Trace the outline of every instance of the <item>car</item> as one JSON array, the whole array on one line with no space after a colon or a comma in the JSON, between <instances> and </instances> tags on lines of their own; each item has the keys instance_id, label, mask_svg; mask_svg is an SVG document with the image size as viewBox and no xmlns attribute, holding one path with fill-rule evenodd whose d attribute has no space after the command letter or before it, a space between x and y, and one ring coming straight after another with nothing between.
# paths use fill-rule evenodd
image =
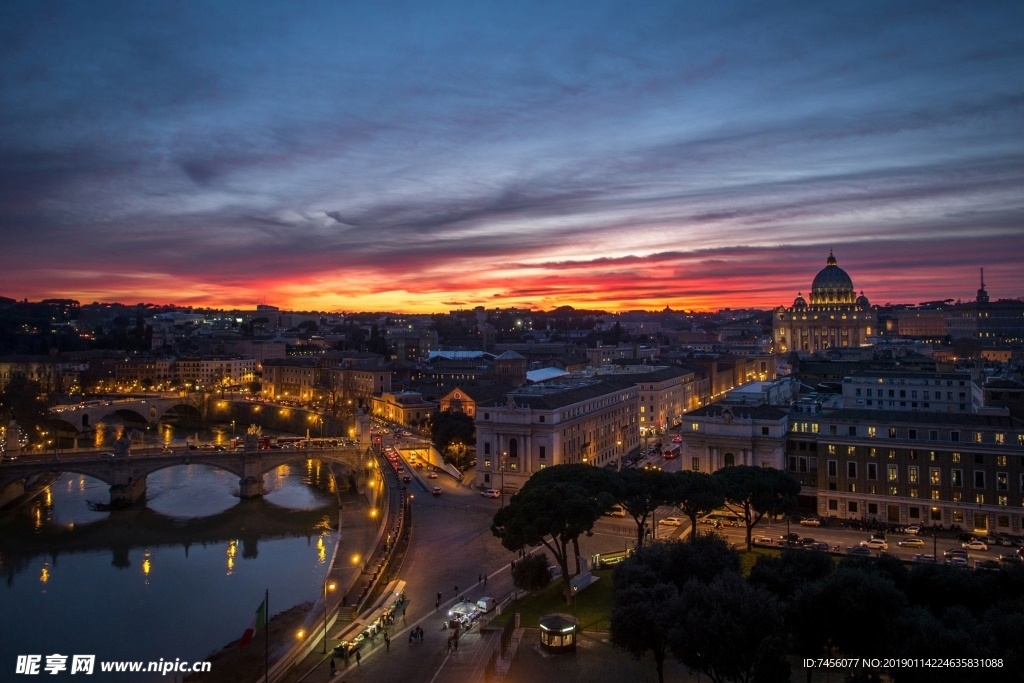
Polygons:
<instances>
[{"instance_id":1,"label":"car","mask_svg":"<svg viewBox=\"0 0 1024 683\"><path fill-rule=\"evenodd\" d=\"M803 546L809 546L813 545L818 542L815 538L805 537L799 540L799 544Z\"/></svg>"},{"instance_id":2,"label":"car","mask_svg":"<svg viewBox=\"0 0 1024 683\"><path fill-rule=\"evenodd\" d=\"M919 534L921 531L921 527L918 525L911 525L905 528L905 533L915 535Z\"/></svg>"},{"instance_id":3,"label":"car","mask_svg":"<svg viewBox=\"0 0 1024 683\"><path fill-rule=\"evenodd\" d=\"M492 498L496 498L500 497L501 493L498 489L488 489L481 492L481 496Z\"/></svg>"},{"instance_id":4,"label":"car","mask_svg":"<svg viewBox=\"0 0 1024 683\"><path fill-rule=\"evenodd\" d=\"M898 546L903 547L908 547L923 548L925 544L923 540L919 538L904 538L898 542Z\"/></svg>"},{"instance_id":5,"label":"car","mask_svg":"<svg viewBox=\"0 0 1024 683\"><path fill-rule=\"evenodd\" d=\"M950 566L968 567L968 562L967 558L958 556L954 556L946 559L946 564Z\"/></svg>"},{"instance_id":6,"label":"car","mask_svg":"<svg viewBox=\"0 0 1024 683\"><path fill-rule=\"evenodd\" d=\"M418 461L414 463L414 467L421 469L424 469L425 467L424 463L420 461Z\"/></svg>"},{"instance_id":7,"label":"car","mask_svg":"<svg viewBox=\"0 0 1024 683\"><path fill-rule=\"evenodd\" d=\"M403 478L403 482L408 483L410 483L412 480L411 476L407 475L406 474Z\"/></svg>"},{"instance_id":8,"label":"car","mask_svg":"<svg viewBox=\"0 0 1024 683\"><path fill-rule=\"evenodd\" d=\"M224 452L227 450L225 446L221 445L216 445L213 450L216 452Z\"/></svg>"},{"instance_id":9,"label":"car","mask_svg":"<svg viewBox=\"0 0 1024 683\"><path fill-rule=\"evenodd\" d=\"M1019 564L1023 562L1022 558L1018 555L1014 553L1007 553L1000 555L999 562L1006 564Z\"/></svg>"},{"instance_id":10,"label":"car","mask_svg":"<svg viewBox=\"0 0 1024 683\"><path fill-rule=\"evenodd\" d=\"M399 465L397 469L397 471L400 475L401 474L405 473L405 467L401 465Z\"/></svg>"},{"instance_id":11,"label":"car","mask_svg":"<svg viewBox=\"0 0 1024 683\"><path fill-rule=\"evenodd\" d=\"M937 559L934 555L928 554L916 554L912 557L912 561L916 563L936 563Z\"/></svg>"},{"instance_id":12,"label":"car","mask_svg":"<svg viewBox=\"0 0 1024 683\"><path fill-rule=\"evenodd\" d=\"M881 539L873 538L866 541L862 541L860 544L861 547L864 547L870 550L888 550L888 543Z\"/></svg>"},{"instance_id":13,"label":"car","mask_svg":"<svg viewBox=\"0 0 1024 683\"><path fill-rule=\"evenodd\" d=\"M962 546L965 549L975 551L988 551L988 545L980 540L975 540L969 542L963 543Z\"/></svg>"},{"instance_id":14,"label":"car","mask_svg":"<svg viewBox=\"0 0 1024 683\"><path fill-rule=\"evenodd\" d=\"M442 491L441 487L439 486L434 486L432 489L432 494L436 496L437 496L441 495Z\"/></svg>"},{"instance_id":15,"label":"car","mask_svg":"<svg viewBox=\"0 0 1024 683\"><path fill-rule=\"evenodd\" d=\"M779 540L785 542L795 542L799 540L799 535L796 533L790 533L779 536Z\"/></svg>"},{"instance_id":16,"label":"car","mask_svg":"<svg viewBox=\"0 0 1024 683\"><path fill-rule=\"evenodd\" d=\"M995 560L988 559L984 560L975 560L975 570L980 571L999 571L1001 567L999 562Z\"/></svg>"},{"instance_id":17,"label":"car","mask_svg":"<svg viewBox=\"0 0 1024 683\"><path fill-rule=\"evenodd\" d=\"M673 517L666 517L658 521L658 525L671 526L681 526L682 522L681 518Z\"/></svg>"},{"instance_id":18,"label":"car","mask_svg":"<svg viewBox=\"0 0 1024 683\"><path fill-rule=\"evenodd\" d=\"M821 541L816 542L805 546L806 549L815 550L827 552L830 550L829 544L825 542Z\"/></svg>"},{"instance_id":19,"label":"car","mask_svg":"<svg viewBox=\"0 0 1024 683\"><path fill-rule=\"evenodd\" d=\"M111 458L115 457L115 454L110 452L102 452L97 454L99 458L100 457L107 457Z\"/></svg>"},{"instance_id":20,"label":"car","mask_svg":"<svg viewBox=\"0 0 1024 683\"><path fill-rule=\"evenodd\" d=\"M437 473L433 471L432 471L428 473L428 478L433 479L437 479L438 477Z\"/></svg>"},{"instance_id":21,"label":"car","mask_svg":"<svg viewBox=\"0 0 1024 683\"><path fill-rule=\"evenodd\" d=\"M871 556L871 551L869 548L862 546L856 546L847 548L846 555L855 556Z\"/></svg>"},{"instance_id":22,"label":"car","mask_svg":"<svg viewBox=\"0 0 1024 683\"><path fill-rule=\"evenodd\" d=\"M678 435L678 434L673 437L672 442L675 443L681 443L682 439L681 435Z\"/></svg>"},{"instance_id":23,"label":"car","mask_svg":"<svg viewBox=\"0 0 1024 683\"><path fill-rule=\"evenodd\" d=\"M753 543L756 545L774 545L775 541L770 537L764 536L753 538Z\"/></svg>"},{"instance_id":24,"label":"car","mask_svg":"<svg viewBox=\"0 0 1024 683\"><path fill-rule=\"evenodd\" d=\"M956 537L957 540L967 542L972 541L977 539L977 536L971 533L959 533Z\"/></svg>"},{"instance_id":25,"label":"car","mask_svg":"<svg viewBox=\"0 0 1024 683\"><path fill-rule=\"evenodd\" d=\"M944 551L943 556L944 558L948 559L952 557L961 557L966 560L968 554L966 550L961 549L957 548L955 548Z\"/></svg>"},{"instance_id":26,"label":"car","mask_svg":"<svg viewBox=\"0 0 1024 683\"><path fill-rule=\"evenodd\" d=\"M800 520L800 525L807 526L819 527L821 526L821 522L820 518L814 517L811 517Z\"/></svg>"}]
</instances>

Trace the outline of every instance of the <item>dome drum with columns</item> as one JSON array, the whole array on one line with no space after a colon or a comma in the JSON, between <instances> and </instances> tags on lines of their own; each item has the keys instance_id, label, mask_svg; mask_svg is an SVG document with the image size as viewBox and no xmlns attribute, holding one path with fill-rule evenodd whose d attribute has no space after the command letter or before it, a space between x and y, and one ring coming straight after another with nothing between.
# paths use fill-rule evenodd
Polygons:
<instances>
[{"instance_id":1,"label":"dome drum with columns","mask_svg":"<svg viewBox=\"0 0 1024 683\"><path fill-rule=\"evenodd\" d=\"M858 297L851 279L845 271L839 267L831 250L825 266L813 280L809 304L800 293L790 308L780 307L773 312L773 339L776 352L785 353L795 351L812 353L829 348L861 346L867 344L867 339L877 332L877 314L862 291Z\"/></svg>"}]
</instances>

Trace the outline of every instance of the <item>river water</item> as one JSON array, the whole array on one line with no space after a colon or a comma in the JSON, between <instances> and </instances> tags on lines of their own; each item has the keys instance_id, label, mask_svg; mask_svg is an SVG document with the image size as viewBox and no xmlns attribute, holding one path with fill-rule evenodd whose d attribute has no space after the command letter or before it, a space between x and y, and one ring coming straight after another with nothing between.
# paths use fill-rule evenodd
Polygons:
<instances>
[{"instance_id":1,"label":"river water","mask_svg":"<svg viewBox=\"0 0 1024 683\"><path fill-rule=\"evenodd\" d=\"M239 500L237 476L200 465L179 466L156 472L148 477L146 505L115 512L97 512L89 503L106 502L109 488L98 480L75 474L65 474L30 503L0 517L0 680L12 680L18 655L53 655L68 655L68 672L73 654L96 654L96 672L87 681L171 681L174 677L149 674L101 674L100 660L201 660L241 636L269 588L271 615L318 596L338 538L338 505L328 467L313 459L280 467L264 476L268 493L263 499Z\"/></svg>"}]
</instances>

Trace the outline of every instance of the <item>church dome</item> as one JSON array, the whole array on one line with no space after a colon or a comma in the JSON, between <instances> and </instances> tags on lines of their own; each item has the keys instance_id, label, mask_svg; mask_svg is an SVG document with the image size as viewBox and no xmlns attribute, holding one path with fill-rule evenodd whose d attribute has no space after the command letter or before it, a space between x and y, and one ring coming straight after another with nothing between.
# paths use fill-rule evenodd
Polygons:
<instances>
[{"instance_id":1,"label":"church dome","mask_svg":"<svg viewBox=\"0 0 1024 683\"><path fill-rule=\"evenodd\" d=\"M807 307L807 303L800 293L793 303L793 309L804 309Z\"/></svg>"},{"instance_id":2,"label":"church dome","mask_svg":"<svg viewBox=\"0 0 1024 683\"><path fill-rule=\"evenodd\" d=\"M836 260L831 250L830 251L826 267L820 271L814 279L812 286L811 304L829 304L833 303L848 304L854 303L856 293L851 279L845 271L838 267Z\"/></svg>"},{"instance_id":3,"label":"church dome","mask_svg":"<svg viewBox=\"0 0 1024 683\"><path fill-rule=\"evenodd\" d=\"M867 298L862 291L860 295L856 301L856 305L861 308L866 309L870 306L868 298Z\"/></svg>"}]
</instances>

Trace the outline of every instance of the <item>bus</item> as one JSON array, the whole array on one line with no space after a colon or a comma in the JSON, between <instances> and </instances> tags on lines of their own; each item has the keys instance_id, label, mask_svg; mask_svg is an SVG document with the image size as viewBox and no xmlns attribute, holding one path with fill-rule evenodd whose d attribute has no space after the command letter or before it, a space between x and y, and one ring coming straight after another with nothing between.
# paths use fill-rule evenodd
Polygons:
<instances>
[{"instance_id":1,"label":"bus","mask_svg":"<svg viewBox=\"0 0 1024 683\"><path fill-rule=\"evenodd\" d=\"M681 444L672 444L664 449L662 454L664 459L668 460L673 459L679 457L681 448Z\"/></svg>"}]
</instances>

